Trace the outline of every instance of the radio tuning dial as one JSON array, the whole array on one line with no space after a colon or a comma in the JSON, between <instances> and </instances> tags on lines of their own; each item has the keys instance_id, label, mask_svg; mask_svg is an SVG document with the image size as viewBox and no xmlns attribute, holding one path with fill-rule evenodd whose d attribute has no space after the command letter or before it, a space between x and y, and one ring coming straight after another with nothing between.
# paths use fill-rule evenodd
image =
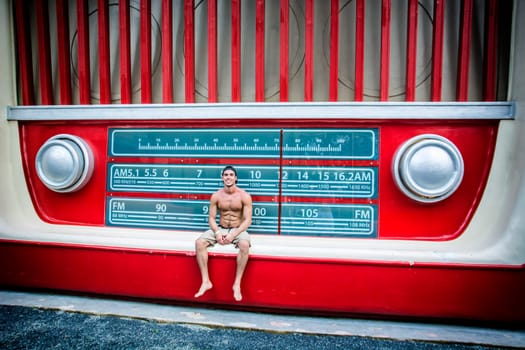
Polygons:
<instances>
[{"instance_id":1,"label":"radio tuning dial","mask_svg":"<svg viewBox=\"0 0 525 350\"><path fill-rule=\"evenodd\" d=\"M449 140L438 135L428 134L424 134L415 137L405 142L396 153L393 164L393 173L395 182L401 191L407 196L419 202L432 203L441 201L452 195L457 189L462 181L464 170L464 164L461 154L455 145Z\"/></svg>"},{"instance_id":2,"label":"radio tuning dial","mask_svg":"<svg viewBox=\"0 0 525 350\"><path fill-rule=\"evenodd\" d=\"M45 186L56 192L63 193L67 193L77 191L87 184L90 179L93 172L94 165L93 154L90 148L84 140L76 136L67 134L61 134L48 139L40 148L36 156L35 164L38 176Z\"/></svg>"}]
</instances>

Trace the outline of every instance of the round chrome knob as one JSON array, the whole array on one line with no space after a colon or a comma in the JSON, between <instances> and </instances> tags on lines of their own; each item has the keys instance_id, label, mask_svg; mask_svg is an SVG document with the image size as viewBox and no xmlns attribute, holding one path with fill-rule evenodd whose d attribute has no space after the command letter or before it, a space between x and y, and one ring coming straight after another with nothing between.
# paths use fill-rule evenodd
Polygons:
<instances>
[{"instance_id":1,"label":"round chrome knob","mask_svg":"<svg viewBox=\"0 0 525 350\"><path fill-rule=\"evenodd\" d=\"M93 171L93 155L91 150L87 144L80 138L72 135L60 134L49 139L42 145L37 154L36 159L36 166L37 174L41 181L50 189L56 192L73 192L83 187L89 180Z\"/></svg>"},{"instance_id":2,"label":"round chrome knob","mask_svg":"<svg viewBox=\"0 0 525 350\"><path fill-rule=\"evenodd\" d=\"M413 199L420 202L437 202L446 199L456 191L460 184L463 177L464 169L464 165L462 157L456 146L449 140L441 136L429 134L423 134L415 137L405 142L397 152L394 159L393 166L394 179L398 187L404 194Z\"/></svg>"}]
</instances>

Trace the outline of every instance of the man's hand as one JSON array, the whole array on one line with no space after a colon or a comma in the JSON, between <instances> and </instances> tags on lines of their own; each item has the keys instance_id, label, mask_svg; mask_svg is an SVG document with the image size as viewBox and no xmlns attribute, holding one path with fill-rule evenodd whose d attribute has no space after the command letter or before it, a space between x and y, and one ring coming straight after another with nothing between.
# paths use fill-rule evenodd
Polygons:
<instances>
[{"instance_id":1,"label":"man's hand","mask_svg":"<svg viewBox=\"0 0 525 350\"><path fill-rule=\"evenodd\" d=\"M234 239L234 234L233 236L230 232L229 234L221 235L220 234L220 238L216 241L220 242L218 243L224 245L230 244L232 243Z\"/></svg>"},{"instance_id":2,"label":"man's hand","mask_svg":"<svg viewBox=\"0 0 525 350\"><path fill-rule=\"evenodd\" d=\"M227 235L219 234L217 237L217 242L222 245L225 245L230 243L227 240Z\"/></svg>"}]
</instances>

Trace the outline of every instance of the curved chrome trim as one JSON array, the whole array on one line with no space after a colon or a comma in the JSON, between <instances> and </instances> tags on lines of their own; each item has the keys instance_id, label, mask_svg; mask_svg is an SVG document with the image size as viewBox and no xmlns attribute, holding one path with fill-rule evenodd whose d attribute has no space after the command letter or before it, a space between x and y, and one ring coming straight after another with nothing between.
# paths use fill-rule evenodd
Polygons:
<instances>
[{"instance_id":1,"label":"curved chrome trim","mask_svg":"<svg viewBox=\"0 0 525 350\"><path fill-rule=\"evenodd\" d=\"M229 103L163 104L98 105L15 106L7 106L7 119L15 121L76 120L176 120L196 119L201 120L224 119L312 119L352 119L421 120L513 120L515 113L515 102L507 102L379 102L375 103L343 102L320 102L302 103Z\"/></svg>"}]
</instances>

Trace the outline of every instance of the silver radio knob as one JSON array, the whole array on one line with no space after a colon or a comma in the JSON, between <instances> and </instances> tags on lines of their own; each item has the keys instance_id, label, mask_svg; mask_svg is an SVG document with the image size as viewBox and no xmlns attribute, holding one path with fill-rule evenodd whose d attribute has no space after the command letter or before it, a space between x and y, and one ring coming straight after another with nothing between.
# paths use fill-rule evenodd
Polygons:
<instances>
[{"instance_id":1,"label":"silver radio knob","mask_svg":"<svg viewBox=\"0 0 525 350\"><path fill-rule=\"evenodd\" d=\"M464 164L461 154L457 148L450 140L438 135L428 134L423 134L415 137L405 142L396 153L393 164L393 173L395 182L399 188L404 194L413 199L420 202L437 202L446 199L456 191L462 180L464 172Z\"/></svg>"},{"instance_id":2,"label":"silver radio knob","mask_svg":"<svg viewBox=\"0 0 525 350\"><path fill-rule=\"evenodd\" d=\"M89 180L93 172L94 163L92 151L85 141L76 136L65 134L60 134L49 139L42 145L37 154L36 159L36 166L37 174L41 181L50 189L56 192L64 193L77 191L85 185Z\"/></svg>"}]
</instances>

